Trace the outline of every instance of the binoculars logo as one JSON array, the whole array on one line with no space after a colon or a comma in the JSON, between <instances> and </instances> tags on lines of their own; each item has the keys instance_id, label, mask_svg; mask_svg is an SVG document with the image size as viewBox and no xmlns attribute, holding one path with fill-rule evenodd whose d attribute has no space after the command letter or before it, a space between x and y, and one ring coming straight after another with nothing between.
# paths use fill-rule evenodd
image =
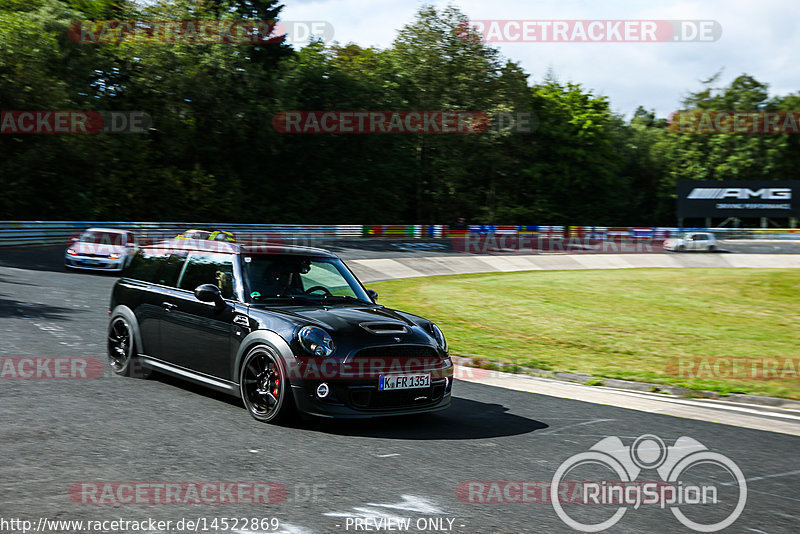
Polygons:
<instances>
[{"instance_id":1,"label":"binoculars logo","mask_svg":"<svg viewBox=\"0 0 800 534\"><path fill-rule=\"evenodd\" d=\"M712 451L696 440L685 436L678 438L672 446L666 446L660 437L650 434L637 437L631 446L625 446L618 437L608 437L599 441L587 451L572 456L559 466L550 485L550 500L559 518L572 528L582 532L600 532L613 526L621 519L630 507L637 509L643 504L667 507L682 525L699 532L715 532L730 526L743 511L747 498L747 484L741 469L726 456ZM609 519L595 523L581 522L570 516L564 508L559 491L566 481L571 483L570 472L582 467L598 468L611 469L615 476L613 480L582 482L582 504L619 505ZM698 522L686 516L680 505L714 505L724 501L732 503L734 499L719 499L718 492L721 486L729 486L738 485L738 496L732 511L721 520L708 523ZM723 469L733 480L730 484L696 485L682 479L688 470L702 465L704 469ZM661 481L637 480L642 470L656 470Z\"/></svg>"}]
</instances>

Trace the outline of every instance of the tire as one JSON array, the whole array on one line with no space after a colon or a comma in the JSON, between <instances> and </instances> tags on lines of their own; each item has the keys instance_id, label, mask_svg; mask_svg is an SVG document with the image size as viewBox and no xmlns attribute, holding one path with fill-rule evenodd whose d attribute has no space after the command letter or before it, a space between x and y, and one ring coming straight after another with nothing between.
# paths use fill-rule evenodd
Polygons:
<instances>
[{"instance_id":1,"label":"tire","mask_svg":"<svg viewBox=\"0 0 800 534\"><path fill-rule=\"evenodd\" d=\"M676 250L679 252L683 252L685 251L685 247L684 245L680 245L676 247Z\"/></svg>"},{"instance_id":2,"label":"tire","mask_svg":"<svg viewBox=\"0 0 800 534\"><path fill-rule=\"evenodd\" d=\"M151 370L142 366L136 350L135 338L133 333L133 329L128 319L122 315L114 315L109 324L107 340L107 351L110 365L114 373L121 376L140 378L146 378L150 375Z\"/></svg>"},{"instance_id":3,"label":"tire","mask_svg":"<svg viewBox=\"0 0 800 534\"><path fill-rule=\"evenodd\" d=\"M715 252L716 250L716 246L714 245L710 245L707 247L707 251L710 252Z\"/></svg>"},{"instance_id":4,"label":"tire","mask_svg":"<svg viewBox=\"0 0 800 534\"><path fill-rule=\"evenodd\" d=\"M288 422L294 418L296 410L290 384L286 378L285 368L280 357L269 347L265 345L258 345L250 350L243 359L239 375L240 392L243 403L253 418L260 422L278 424Z\"/></svg>"}]
</instances>

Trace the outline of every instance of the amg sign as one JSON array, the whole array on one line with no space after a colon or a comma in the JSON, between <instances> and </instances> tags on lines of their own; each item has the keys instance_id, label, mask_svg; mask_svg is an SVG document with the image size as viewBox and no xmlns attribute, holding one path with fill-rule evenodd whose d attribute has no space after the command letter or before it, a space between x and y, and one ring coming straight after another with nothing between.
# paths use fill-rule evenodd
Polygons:
<instances>
[{"instance_id":1,"label":"amg sign","mask_svg":"<svg viewBox=\"0 0 800 534\"><path fill-rule=\"evenodd\" d=\"M777 218L798 216L799 209L793 203L794 191L800 192L800 181L679 181L677 185L677 218L708 217L768 217Z\"/></svg>"}]
</instances>

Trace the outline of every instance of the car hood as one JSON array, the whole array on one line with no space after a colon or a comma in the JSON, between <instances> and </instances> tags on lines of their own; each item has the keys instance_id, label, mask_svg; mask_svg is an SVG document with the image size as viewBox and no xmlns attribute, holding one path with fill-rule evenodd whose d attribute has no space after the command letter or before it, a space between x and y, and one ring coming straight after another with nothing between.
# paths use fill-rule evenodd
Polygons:
<instances>
[{"instance_id":1,"label":"car hood","mask_svg":"<svg viewBox=\"0 0 800 534\"><path fill-rule=\"evenodd\" d=\"M358 326L363 323L371 323L391 325L399 327L411 327L416 325L399 313L393 310L385 308L338 306L332 306L327 308L313 307L295 311L295 315L305 318L323 327L333 330L339 330L353 326Z\"/></svg>"},{"instance_id":2,"label":"car hood","mask_svg":"<svg viewBox=\"0 0 800 534\"><path fill-rule=\"evenodd\" d=\"M272 330L279 330L278 322L282 323L291 322L293 329L308 325L318 326L328 331L338 340L346 339L350 342L370 345L397 342L437 346L427 327L428 321L421 318L384 307L353 304L341 305L337 304L328 306L309 305L297 306L279 306L268 307L259 305L251 306L250 315L261 324L261 328Z\"/></svg>"},{"instance_id":3,"label":"car hood","mask_svg":"<svg viewBox=\"0 0 800 534\"><path fill-rule=\"evenodd\" d=\"M390 325L412 327L416 324L405 314L383 307L375 307L367 305L349 304L343 305L335 304L326 306L318 305L301 305L279 306L254 305L250 308L257 316L260 309L270 315L277 314L299 325L314 325L331 330L339 330L354 326L358 328L361 323L383 323Z\"/></svg>"}]
</instances>

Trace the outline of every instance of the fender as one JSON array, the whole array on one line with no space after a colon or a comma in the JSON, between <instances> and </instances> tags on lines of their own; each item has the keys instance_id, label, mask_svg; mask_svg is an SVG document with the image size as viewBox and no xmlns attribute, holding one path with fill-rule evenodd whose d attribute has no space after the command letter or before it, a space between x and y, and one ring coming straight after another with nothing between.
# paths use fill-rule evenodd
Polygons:
<instances>
[{"instance_id":1,"label":"fender","mask_svg":"<svg viewBox=\"0 0 800 534\"><path fill-rule=\"evenodd\" d=\"M117 305L112 311L109 317L109 323L117 316L121 316L127 319L133 331L136 353L138 355L143 353L141 352L143 345L138 322L134 313L128 306L122 305Z\"/></svg>"},{"instance_id":2,"label":"fender","mask_svg":"<svg viewBox=\"0 0 800 534\"><path fill-rule=\"evenodd\" d=\"M273 331L269 330L255 330L249 334L241 341L235 358L232 364L232 381L239 385L239 376L242 360L247 353L253 346L261 344L271 347L282 359L285 367L293 366L296 362L296 358L287 342L280 335ZM240 398L240 390L238 386L236 389L236 396Z\"/></svg>"}]
</instances>

